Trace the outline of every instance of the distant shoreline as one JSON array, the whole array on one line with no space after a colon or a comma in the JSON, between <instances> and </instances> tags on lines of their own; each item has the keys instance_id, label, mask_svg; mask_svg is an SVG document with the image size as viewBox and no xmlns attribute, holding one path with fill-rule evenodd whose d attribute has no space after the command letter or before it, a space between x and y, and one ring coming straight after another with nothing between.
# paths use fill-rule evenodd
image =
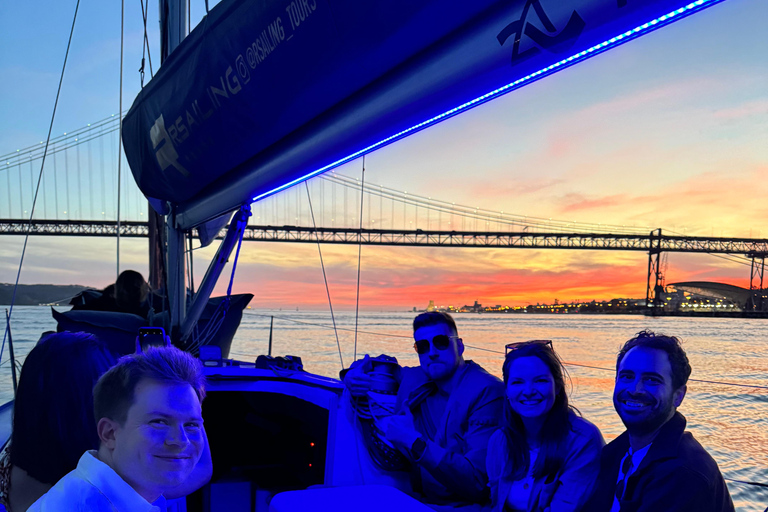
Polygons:
<instances>
[{"instance_id":1,"label":"distant shoreline","mask_svg":"<svg viewBox=\"0 0 768 512\"><path fill-rule=\"evenodd\" d=\"M81 285L61 285L43 284L25 285L19 284L14 303L19 306L60 305L68 305L71 298L89 287ZM6 283L0 283L0 305L10 305L12 301L14 285Z\"/></svg>"}]
</instances>

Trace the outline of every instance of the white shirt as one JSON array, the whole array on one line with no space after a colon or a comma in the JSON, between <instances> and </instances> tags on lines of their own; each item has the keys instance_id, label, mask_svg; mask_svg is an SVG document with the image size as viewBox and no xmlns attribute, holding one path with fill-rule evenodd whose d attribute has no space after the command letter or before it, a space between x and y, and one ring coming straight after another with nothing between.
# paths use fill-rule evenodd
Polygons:
<instances>
[{"instance_id":1,"label":"white shirt","mask_svg":"<svg viewBox=\"0 0 768 512\"><path fill-rule=\"evenodd\" d=\"M619 466L619 474L617 480L617 484L623 480L625 476L621 468L623 467L624 462L628 456L632 457L632 464L626 476L627 478L635 472L648 452L652 444L652 443L634 453L631 447L630 448L625 456L621 460ZM613 505L610 512L620 512L620 504L617 498L614 495Z\"/></svg>"},{"instance_id":2,"label":"white shirt","mask_svg":"<svg viewBox=\"0 0 768 512\"><path fill-rule=\"evenodd\" d=\"M95 450L85 452L79 461L76 469L67 474L29 508L27 512L60 512L65 510L69 512L166 512L166 502L162 496L153 503L149 503L140 495L110 467L98 459Z\"/></svg>"}]
</instances>

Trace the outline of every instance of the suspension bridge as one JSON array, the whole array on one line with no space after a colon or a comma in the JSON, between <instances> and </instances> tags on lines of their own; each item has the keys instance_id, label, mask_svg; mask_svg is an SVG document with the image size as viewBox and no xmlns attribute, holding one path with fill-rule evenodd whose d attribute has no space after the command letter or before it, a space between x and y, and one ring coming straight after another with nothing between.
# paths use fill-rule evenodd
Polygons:
<instances>
[{"instance_id":1,"label":"suspension bridge","mask_svg":"<svg viewBox=\"0 0 768 512\"><path fill-rule=\"evenodd\" d=\"M768 239L687 236L648 227L573 222L533 217L459 204L379 185L332 171L307 182L307 187L297 186L254 204L244 241L408 246L638 251L648 254L648 298L656 297L664 282L661 255L665 253L706 253L728 258L750 266L750 289L762 290ZM116 114L50 140L41 181L37 183L45 146L43 142L0 156L0 197L6 197L4 209L0 207L0 235L116 237L148 237L147 202L135 184L124 159L122 176L117 176L119 118ZM35 191L40 187L34 215L30 218Z\"/></svg>"}]
</instances>

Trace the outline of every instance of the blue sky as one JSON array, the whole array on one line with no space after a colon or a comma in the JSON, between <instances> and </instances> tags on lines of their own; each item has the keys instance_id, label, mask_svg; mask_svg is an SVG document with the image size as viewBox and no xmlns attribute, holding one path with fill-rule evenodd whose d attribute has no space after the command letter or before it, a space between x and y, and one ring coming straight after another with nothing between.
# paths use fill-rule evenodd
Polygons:
<instances>
[{"instance_id":1,"label":"blue sky","mask_svg":"<svg viewBox=\"0 0 768 512\"><path fill-rule=\"evenodd\" d=\"M768 43L765 26L768 2L760 0L728 0L722 4L485 105L367 156L367 180L414 193L526 215L567 220L658 227L690 234L768 237L766 197L768 168ZM559 252L489 252L364 249L364 263L371 273L370 301L382 296L376 285L396 275L398 284L387 303L395 302L397 293L419 300L448 290L428 292L430 284L476 282L488 284L450 295L463 303L487 294L512 303L541 289L542 298L559 293L560 299L644 294L644 257L616 253L602 254ZM0 74L10 78L0 82L0 154L41 141L46 135L75 1L48 2L41 6L24 2L6 4L0 26ZM53 134L57 135L117 112L120 14L117 2L82 2ZM25 267L22 282L53 282L104 285L114 276L114 242L103 240L36 240L30 246L39 249ZM297 291L323 285L315 265L305 267L315 248L253 244L244 255L239 284L244 292L256 287L288 301ZM744 287L749 268L709 257L673 258L670 262L670 281L700 278L727 280ZM128 108L139 87L142 28L139 4L126 5L124 108ZM340 284L355 274L356 247L328 248L328 265ZM0 250L0 282L10 282L15 274L20 240L8 239ZM144 242L125 241L123 262L141 270L146 267ZM148 27L151 41L157 41L157 5L150 2ZM627 276L622 283L610 278L602 288L594 282L609 273ZM50 264L49 253L70 253L80 256ZM361 164L353 162L338 171L357 176ZM195 20L202 16L203 2L192 8ZM499 291L493 284L521 291L517 294ZM151 49L155 67L159 60L156 43ZM88 256L77 251L87 245ZM436 261L443 270L434 272Z\"/></svg>"}]
</instances>

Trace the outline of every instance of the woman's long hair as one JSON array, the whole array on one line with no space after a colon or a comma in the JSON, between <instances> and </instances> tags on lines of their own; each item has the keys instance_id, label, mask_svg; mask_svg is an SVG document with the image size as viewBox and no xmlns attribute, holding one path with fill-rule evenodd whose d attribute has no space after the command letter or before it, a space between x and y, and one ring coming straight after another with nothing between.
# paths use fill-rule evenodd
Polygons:
<instances>
[{"instance_id":1,"label":"woman's long hair","mask_svg":"<svg viewBox=\"0 0 768 512\"><path fill-rule=\"evenodd\" d=\"M554 380L556 396L553 406L547 414L539 435L540 449L533 471L534 478L544 477L547 481L554 479L564 462L565 445L571 426L570 415L572 411L578 415L578 410L569 405L565 384L567 373L559 357L549 345L530 343L518 347L507 353L503 366L503 374L505 389L508 384L510 367L515 360L525 357L537 357L547 366ZM530 447L527 441L525 427L520 416L511 406L505 391L504 412L502 420L502 429L507 443L509 462L506 466L504 476L517 480L523 478L528 473L531 462L529 453Z\"/></svg>"}]
</instances>

